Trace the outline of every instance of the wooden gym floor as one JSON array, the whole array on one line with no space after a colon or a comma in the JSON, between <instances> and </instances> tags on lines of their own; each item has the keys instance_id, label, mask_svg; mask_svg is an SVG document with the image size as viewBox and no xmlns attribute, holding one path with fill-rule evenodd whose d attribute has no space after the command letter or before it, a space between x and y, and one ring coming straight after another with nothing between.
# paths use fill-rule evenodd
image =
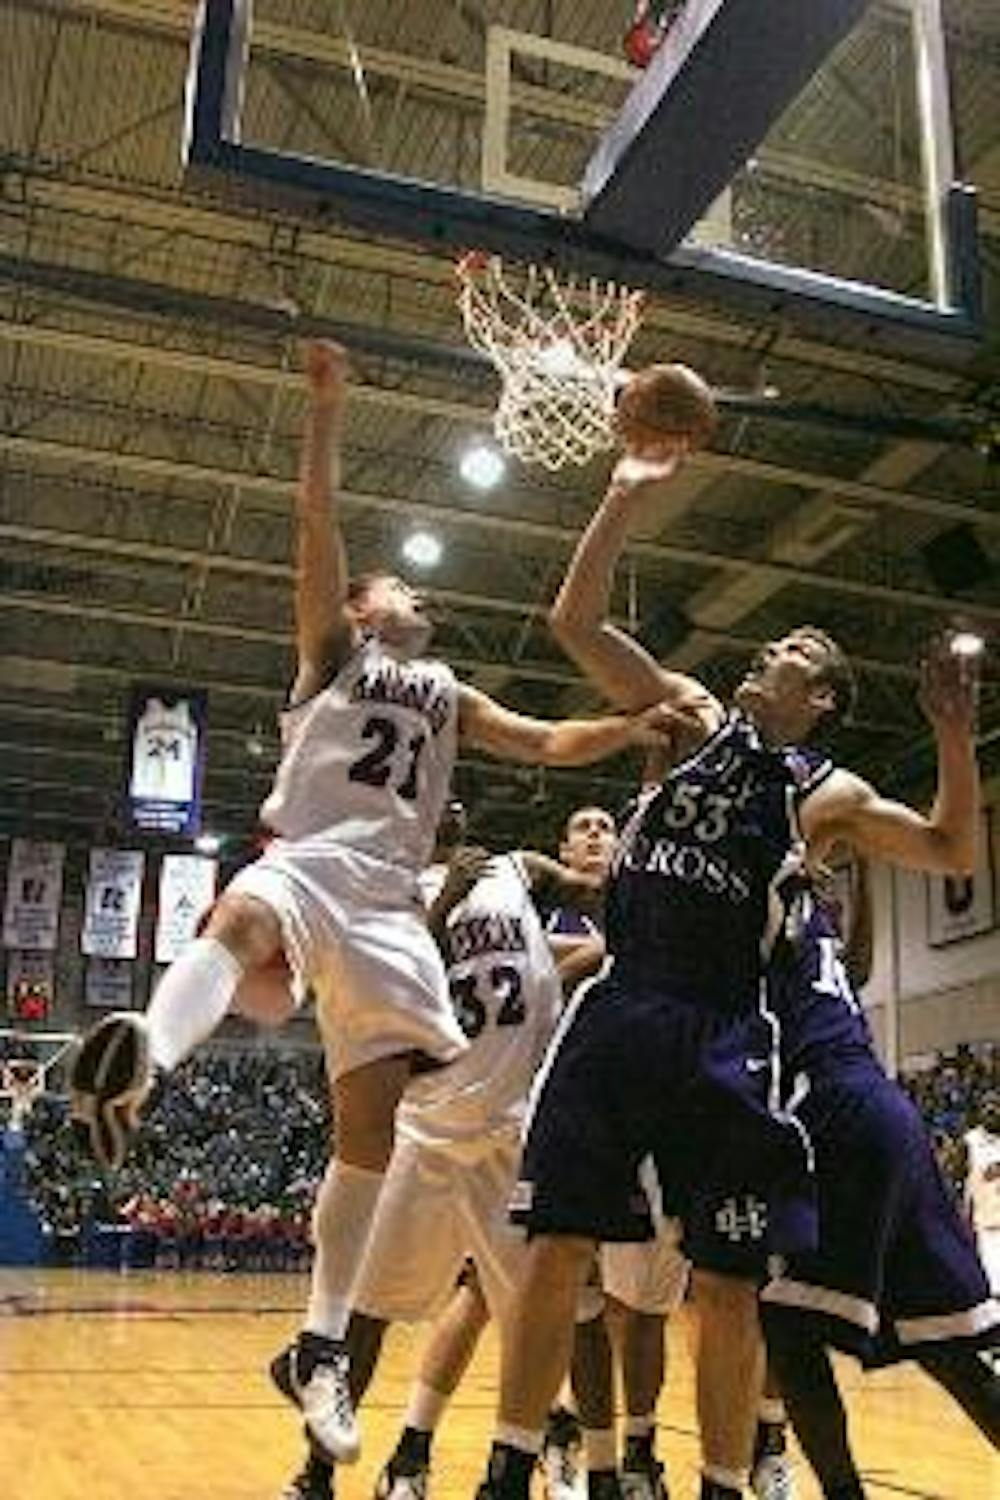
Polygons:
<instances>
[{"instance_id":1,"label":"wooden gym floor","mask_svg":"<svg viewBox=\"0 0 1000 1500\"><path fill-rule=\"evenodd\" d=\"M305 1290L302 1278L279 1275L240 1276L0 1270L0 1500L275 1500L298 1458L297 1423L262 1374L270 1356L296 1328ZM856 1443L873 1500L1000 1500L1000 1456L991 1451L948 1400L910 1366L863 1380L847 1363L843 1367ZM489 1435L495 1396L496 1348L488 1335L438 1438L433 1500L472 1500ZM376 1470L394 1441L423 1330L394 1330L364 1414L365 1453L358 1467L341 1473L337 1500L370 1500ZM690 1500L695 1493L696 1443L693 1427L690 1328L686 1313L673 1328L668 1386L660 1411L662 1455L668 1460L674 1500ZM816 1500L818 1490L798 1463L799 1500Z\"/></svg>"}]
</instances>

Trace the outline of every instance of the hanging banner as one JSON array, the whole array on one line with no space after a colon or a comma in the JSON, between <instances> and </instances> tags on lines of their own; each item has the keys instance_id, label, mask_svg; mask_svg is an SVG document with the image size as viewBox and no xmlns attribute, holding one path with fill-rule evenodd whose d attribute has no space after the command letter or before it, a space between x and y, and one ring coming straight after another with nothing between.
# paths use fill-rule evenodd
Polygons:
<instances>
[{"instance_id":1,"label":"hanging banner","mask_svg":"<svg viewBox=\"0 0 1000 1500\"><path fill-rule=\"evenodd\" d=\"M157 964L171 964L195 935L199 919L212 904L216 890L217 862L210 858L193 854L168 854L163 857L160 870L159 895L154 958Z\"/></svg>"},{"instance_id":2,"label":"hanging banner","mask_svg":"<svg viewBox=\"0 0 1000 1500\"><path fill-rule=\"evenodd\" d=\"M6 1008L8 1019L17 1022L45 1021L51 1010L54 992L54 962L51 952L31 952L13 951L8 954L6 980Z\"/></svg>"},{"instance_id":3,"label":"hanging banner","mask_svg":"<svg viewBox=\"0 0 1000 1500\"><path fill-rule=\"evenodd\" d=\"M85 988L85 1003L89 1006L118 1010L126 1010L132 1008L133 964L126 960L94 957L88 960L86 967Z\"/></svg>"},{"instance_id":4,"label":"hanging banner","mask_svg":"<svg viewBox=\"0 0 1000 1500\"><path fill-rule=\"evenodd\" d=\"M984 812L980 823L977 866L973 876L927 876L928 946L937 947L991 931L995 924L994 890L990 846L990 827L988 815Z\"/></svg>"},{"instance_id":5,"label":"hanging banner","mask_svg":"<svg viewBox=\"0 0 1000 1500\"><path fill-rule=\"evenodd\" d=\"M208 695L201 689L150 687L133 688L129 716L127 783L127 815L132 826L142 831L192 837L200 831L200 810Z\"/></svg>"},{"instance_id":6,"label":"hanging banner","mask_svg":"<svg viewBox=\"0 0 1000 1500\"><path fill-rule=\"evenodd\" d=\"M137 934L145 855L139 851L92 849L81 940L81 950L86 956L126 959L137 957Z\"/></svg>"},{"instance_id":7,"label":"hanging banner","mask_svg":"<svg viewBox=\"0 0 1000 1500\"><path fill-rule=\"evenodd\" d=\"M29 841L15 838L12 842L8 867L3 928L3 945L10 948L52 951L56 948L66 846L61 843Z\"/></svg>"}]
</instances>

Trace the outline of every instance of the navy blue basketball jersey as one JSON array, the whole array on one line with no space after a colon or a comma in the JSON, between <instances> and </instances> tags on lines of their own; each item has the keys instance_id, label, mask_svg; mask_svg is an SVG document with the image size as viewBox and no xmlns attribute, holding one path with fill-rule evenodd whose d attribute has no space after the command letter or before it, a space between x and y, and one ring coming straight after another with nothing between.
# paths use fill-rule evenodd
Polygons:
<instances>
[{"instance_id":1,"label":"navy blue basketball jersey","mask_svg":"<svg viewBox=\"0 0 1000 1500\"><path fill-rule=\"evenodd\" d=\"M843 962L844 943L835 906L818 894L808 881L796 879L785 886L786 915L767 968L770 1002L782 1025L782 1049L787 1070L816 1070L817 1066L829 1066L871 1053L872 1039L863 1008L853 988Z\"/></svg>"},{"instance_id":2,"label":"navy blue basketball jersey","mask_svg":"<svg viewBox=\"0 0 1000 1500\"><path fill-rule=\"evenodd\" d=\"M834 769L829 760L808 748L768 748L749 719L736 710L695 754L675 767L660 785L646 788L622 834L609 889L607 907L608 947L619 967L674 996L732 1013L756 1006L762 969L785 916L782 894L784 880L803 867L804 850L797 819L798 803Z\"/></svg>"}]
</instances>

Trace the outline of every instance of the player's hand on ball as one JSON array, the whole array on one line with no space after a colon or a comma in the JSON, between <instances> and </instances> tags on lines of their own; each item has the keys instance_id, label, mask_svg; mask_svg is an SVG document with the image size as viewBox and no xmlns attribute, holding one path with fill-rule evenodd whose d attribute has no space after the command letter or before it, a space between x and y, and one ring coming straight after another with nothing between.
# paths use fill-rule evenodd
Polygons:
<instances>
[{"instance_id":1,"label":"player's hand on ball","mask_svg":"<svg viewBox=\"0 0 1000 1500\"><path fill-rule=\"evenodd\" d=\"M611 475L610 488L621 498L639 500L673 478L687 452L687 439L678 438L673 440L662 439L657 445L646 448L628 448L617 461Z\"/></svg>"},{"instance_id":2,"label":"player's hand on ball","mask_svg":"<svg viewBox=\"0 0 1000 1500\"><path fill-rule=\"evenodd\" d=\"M306 343L304 353L305 372L313 399L324 404L337 404L343 400L346 390L348 371L348 356L346 350L340 345L331 341L314 340Z\"/></svg>"}]
</instances>

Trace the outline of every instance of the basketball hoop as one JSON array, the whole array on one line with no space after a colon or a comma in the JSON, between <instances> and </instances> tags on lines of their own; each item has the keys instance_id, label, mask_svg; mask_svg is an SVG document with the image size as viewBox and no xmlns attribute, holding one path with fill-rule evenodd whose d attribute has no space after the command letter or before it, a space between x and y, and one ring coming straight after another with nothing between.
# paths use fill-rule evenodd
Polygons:
<instances>
[{"instance_id":1,"label":"basketball hoop","mask_svg":"<svg viewBox=\"0 0 1000 1500\"><path fill-rule=\"evenodd\" d=\"M568 463L581 465L614 443L614 412L621 365L642 315L643 294L612 282L579 282L574 278L562 284L551 268L529 265L515 286L498 257L474 251L457 262L458 304L469 342L488 356L501 378L501 392L494 422L495 435L507 452L525 462L556 471Z\"/></svg>"}]
</instances>

